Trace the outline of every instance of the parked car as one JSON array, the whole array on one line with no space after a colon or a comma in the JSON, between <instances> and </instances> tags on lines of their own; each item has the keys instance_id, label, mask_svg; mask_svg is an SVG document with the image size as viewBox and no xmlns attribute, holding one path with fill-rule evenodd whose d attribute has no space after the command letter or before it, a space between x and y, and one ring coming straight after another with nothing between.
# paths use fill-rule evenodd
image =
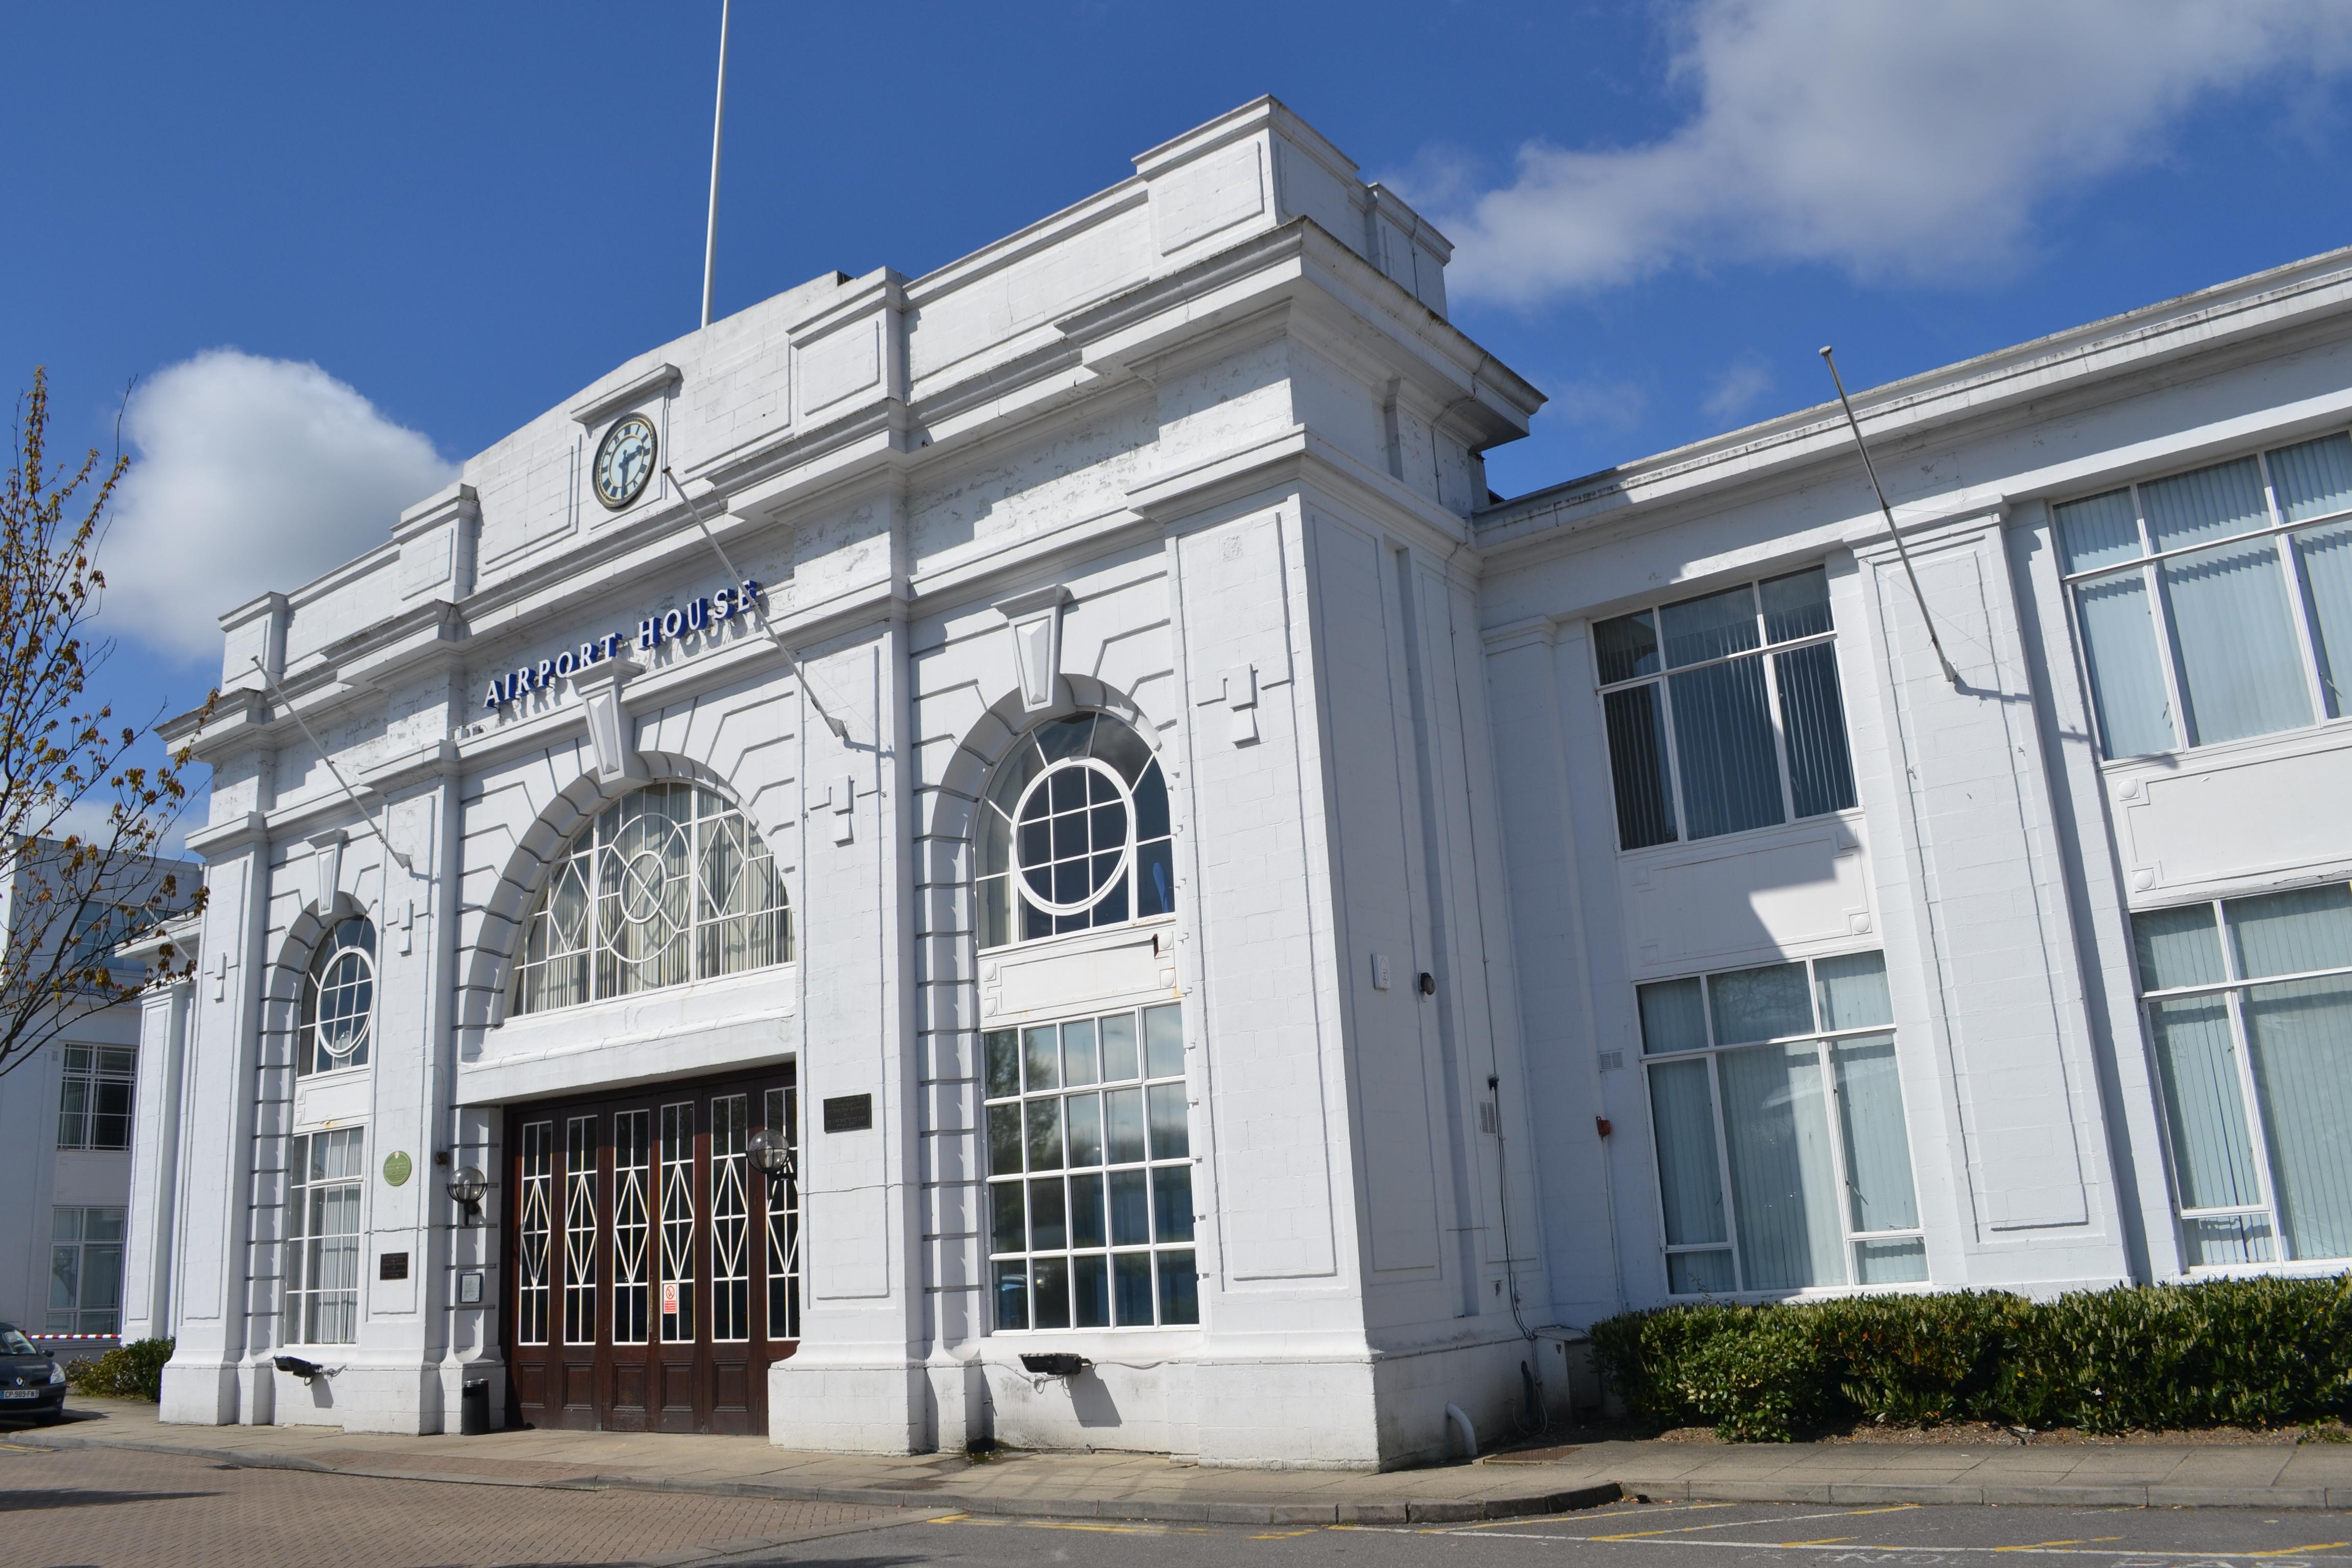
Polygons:
<instances>
[{"instance_id":1,"label":"parked car","mask_svg":"<svg viewBox=\"0 0 2352 1568\"><path fill-rule=\"evenodd\" d=\"M68 1384L64 1369L14 1325L0 1321L0 1416L29 1415L33 1420L46 1424L62 1418Z\"/></svg>"}]
</instances>

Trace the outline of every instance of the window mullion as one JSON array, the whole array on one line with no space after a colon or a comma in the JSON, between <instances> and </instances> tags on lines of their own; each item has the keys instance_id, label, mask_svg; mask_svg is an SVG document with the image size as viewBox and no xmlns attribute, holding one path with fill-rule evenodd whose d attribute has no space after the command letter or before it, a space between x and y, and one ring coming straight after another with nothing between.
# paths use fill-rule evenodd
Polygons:
<instances>
[{"instance_id":1,"label":"window mullion","mask_svg":"<svg viewBox=\"0 0 2352 1568\"><path fill-rule=\"evenodd\" d=\"M2167 594L2164 590L2160 565L2146 562L2140 568L2150 608L2177 747L2185 750L2197 745L2192 719L2185 694L2185 680L2180 670L2180 659Z\"/></svg>"},{"instance_id":2,"label":"window mullion","mask_svg":"<svg viewBox=\"0 0 2352 1568\"><path fill-rule=\"evenodd\" d=\"M1778 778L1783 808L1783 822L1793 822L1797 820L1789 758L1786 727L1779 695L1777 660L1771 653L1756 654L1763 667L1763 682L1773 738Z\"/></svg>"},{"instance_id":3,"label":"window mullion","mask_svg":"<svg viewBox=\"0 0 2352 1568\"><path fill-rule=\"evenodd\" d=\"M2282 531L2275 535L2276 546L2284 569L2292 615L2304 656L2303 666L2315 722L2339 716L2333 696L2322 673L2320 643L2310 602L2301 553L2291 532Z\"/></svg>"},{"instance_id":4,"label":"window mullion","mask_svg":"<svg viewBox=\"0 0 2352 1568\"><path fill-rule=\"evenodd\" d=\"M1681 776L1672 696L1668 678L1662 674L1654 680L1658 695L1658 714L1665 747L1665 760L1677 842L1687 843L1691 837L1685 818L1686 794ZM1607 742L1604 710L1604 747Z\"/></svg>"},{"instance_id":5,"label":"window mullion","mask_svg":"<svg viewBox=\"0 0 2352 1568\"><path fill-rule=\"evenodd\" d=\"M1841 1095L1834 1072L1832 1043L1826 1040L1815 1040L1817 1070L1820 1074L1833 1164L1834 1198L1838 1205L1840 1230L1844 1242L1841 1249L1845 1285L1860 1284L1854 1253L1854 1217L1850 1158L1843 1134ZM1808 964L1808 982L1811 982L1811 968Z\"/></svg>"}]
</instances>

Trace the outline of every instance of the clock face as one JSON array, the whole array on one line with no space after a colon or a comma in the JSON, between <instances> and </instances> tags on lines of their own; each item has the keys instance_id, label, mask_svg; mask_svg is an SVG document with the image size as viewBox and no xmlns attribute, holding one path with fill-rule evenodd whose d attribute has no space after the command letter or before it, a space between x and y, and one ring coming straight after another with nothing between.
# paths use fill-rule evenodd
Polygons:
<instances>
[{"instance_id":1,"label":"clock face","mask_svg":"<svg viewBox=\"0 0 2352 1568\"><path fill-rule=\"evenodd\" d=\"M643 415L630 415L617 421L605 435L596 453L593 469L593 487L601 503L614 510L631 503L643 492L656 468L656 437L653 425Z\"/></svg>"}]
</instances>

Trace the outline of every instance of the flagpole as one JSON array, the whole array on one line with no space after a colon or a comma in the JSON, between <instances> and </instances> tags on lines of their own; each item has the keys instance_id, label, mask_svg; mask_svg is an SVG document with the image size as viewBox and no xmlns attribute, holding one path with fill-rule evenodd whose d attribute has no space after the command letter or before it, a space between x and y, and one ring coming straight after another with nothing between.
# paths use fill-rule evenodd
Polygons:
<instances>
[{"instance_id":1,"label":"flagpole","mask_svg":"<svg viewBox=\"0 0 2352 1568\"><path fill-rule=\"evenodd\" d=\"M715 266L716 221L719 203L720 151L726 86L730 0L722 0L722 19L712 147L701 316L701 326L708 327L712 320Z\"/></svg>"}]
</instances>

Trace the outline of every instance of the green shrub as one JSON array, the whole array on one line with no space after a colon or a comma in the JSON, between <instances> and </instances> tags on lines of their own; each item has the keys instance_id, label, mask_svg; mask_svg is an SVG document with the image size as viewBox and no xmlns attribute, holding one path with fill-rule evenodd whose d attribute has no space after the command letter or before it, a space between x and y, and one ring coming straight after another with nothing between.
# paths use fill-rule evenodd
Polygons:
<instances>
[{"instance_id":1,"label":"green shrub","mask_svg":"<svg viewBox=\"0 0 2352 1568\"><path fill-rule=\"evenodd\" d=\"M173 1353L174 1342L170 1339L150 1339L131 1342L105 1352L95 1360L77 1360L65 1368L70 1385L77 1391L89 1396L138 1398L152 1402L159 1401L163 1368Z\"/></svg>"},{"instance_id":2,"label":"green shrub","mask_svg":"<svg viewBox=\"0 0 2352 1568\"><path fill-rule=\"evenodd\" d=\"M1997 1291L1894 1295L1755 1307L1707 1303L1617 1316L1594 1326L1591 1335L1604 1378L1636 1418L1659 1426L1707 1424L1732 1440L1786 1440L1809 1429L1856 1419L1917 1425L1972 1419L2037 1427L2074 1426L2095 1432L2320 1421L2352 1414L2352 1279L2229 1280L2079 1292L2040 1302Z\"/></svg>"}]
</instances>

